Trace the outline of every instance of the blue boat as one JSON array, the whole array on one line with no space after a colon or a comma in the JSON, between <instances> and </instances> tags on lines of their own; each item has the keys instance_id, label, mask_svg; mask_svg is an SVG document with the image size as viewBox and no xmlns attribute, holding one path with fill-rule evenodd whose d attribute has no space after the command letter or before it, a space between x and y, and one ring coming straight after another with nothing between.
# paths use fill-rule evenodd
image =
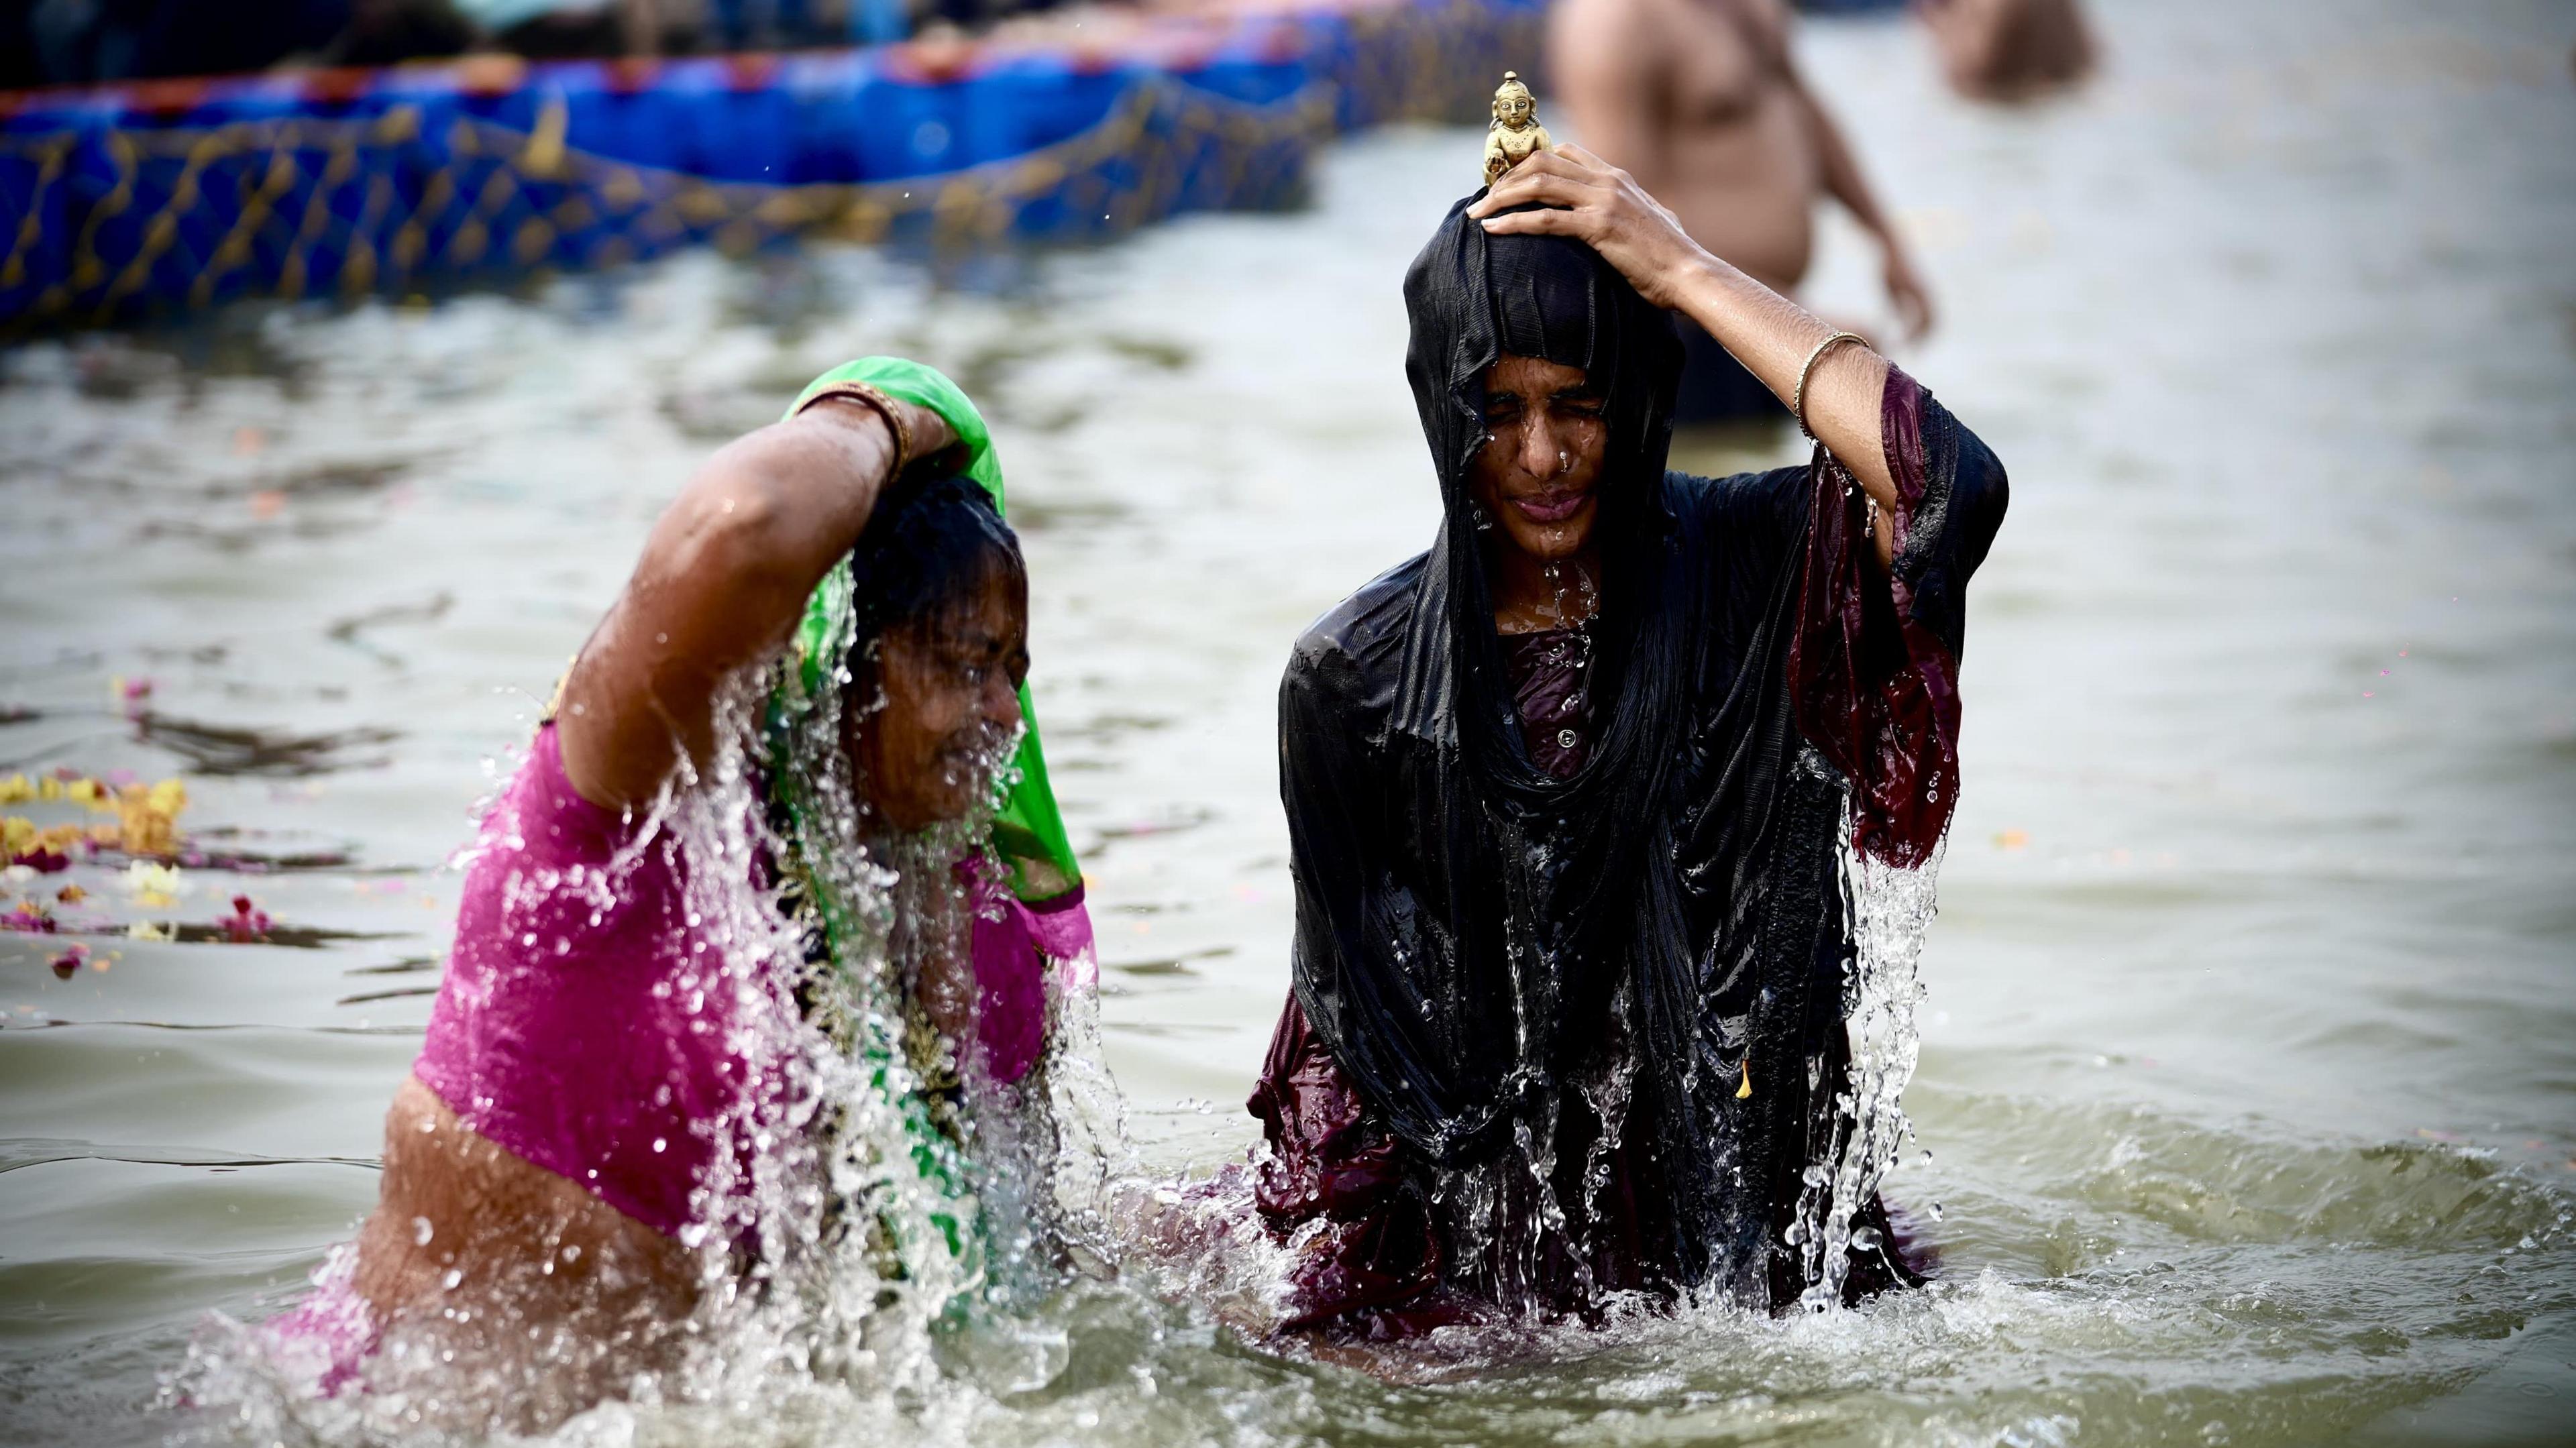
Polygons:
<instances>
[{"instance_id":1,"label":"blue boat","mask_svg":"<svg viewBox=\"0 0 2576 1448\"><path fill-rule=\"evenodd\" d=\"M537 271L603 268L705 244L739 255L814 235L953 251L1001 244L1101 240L1186 210L1284 207L1297 199L1316 145L1334 134L1406 117L1477 123L1502 69L1533 70L1541 44L1542 0L1362 0L1340 6L1156 23L1099 48L1002 42L914 42L858 49L649 61L524 62L497 57L368 71L322 71L0 95L0 328L14 333L120 322L248 297L407 295L508 282Z\"/></svg>"}]
</instances>

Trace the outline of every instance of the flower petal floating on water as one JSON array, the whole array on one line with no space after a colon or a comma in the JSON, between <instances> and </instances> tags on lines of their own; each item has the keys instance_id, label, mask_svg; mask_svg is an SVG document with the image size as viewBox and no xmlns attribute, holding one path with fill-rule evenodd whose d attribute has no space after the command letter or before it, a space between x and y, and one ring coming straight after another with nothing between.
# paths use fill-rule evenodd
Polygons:
<instances>
[{"instance_id":1,"label":"flower petal floating on water","mask_svg":"<svg viewBox=\"0 0 2576 1448\"><path fill-rule=\"evenodd\" d=\"M135 718L147 709L154 685L149 677L140 676L130 679L120 676L113 676L109 679L111 699L126 718Z\"/></svg>"},{"instance_id":2,"label":"flower petal floating on water","mask_svg":"<svg viewBox=\"0 0 2576 1448\"><path fill-rule=\"evenodd\" d=\"M85 851L88 843L85 831L76 824L39 825L27 817L11 816L0 820L0 862L14 869L23 868L35 873L54 873L69 868L74 850Z\"/></svg>"},{"instance_id":3,"label":"flower petal floating on water","mask_svg":"<svg viewBox=\"0 0 2576 1448\"><path fill-rule=\"evenodd\" d=\"M114 803L120 817L119 843L128 853L155 855L173 854L181 838L175 822L189 801L184 783L174 776L149 786L126 784L117 791Z\"/></svg>"},{"instance_id":4,"label":"flower petal floating on water","mask_svg":"<svg viewBox=\"0 0 2576 1448\"><path fill-rule=\"evenodd\" d=\"M265 940L273 921L267 912L257 909L251 898L246 895L233 896L234 915L218 920L217 926L224 931L228 942L238 944L257 943Z\"/></svg>"},{"instance_id":5,"label":"flower petal floating on water","mask_svg":"<svg viewBox=\"0 0 2576 1448\"><path fill-rule=\"evenodd\" d=\"M0 914L0 931L36 934L54 934L57 926L49 911L39 903L31 901L21 901L6 914Z\"/></svg>"},{"instance_id":6,"label":"flower petal floating on water","mask_svg":"<svg viewBox=\"0 0 2576 1448\"><path fill-rule=\"evenodd\" d=\"M90 957L87 945L75 943L65 952L53 958L50 964L57 979L69 980Z\"/></svg>"},{"instance_id":7,"label":"flower petal floating on water","mask_svg":"<svg viewBox=\"0 0 2576 1448\"><path fill-rule=\"evenodd\" d=\"M177 903L178 898L186 893L187 887L179 867L139 860L130 863L124 881L136 904L148 908L166 908Z\"/></svg>"}]
</instances>

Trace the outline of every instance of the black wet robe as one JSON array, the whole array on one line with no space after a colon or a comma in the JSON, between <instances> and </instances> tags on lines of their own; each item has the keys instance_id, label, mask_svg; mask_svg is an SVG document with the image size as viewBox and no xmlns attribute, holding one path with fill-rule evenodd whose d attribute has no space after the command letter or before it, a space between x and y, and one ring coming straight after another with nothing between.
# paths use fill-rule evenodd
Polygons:
<instances>
[{"instance_id":1,"label":"black wet robe","mask_svg":"<svg viewBox=\"0 0 2576 1448\"><path fill-rule=\"evenodd\" d=\"M1844 1083L1848 933L1841 841L1899 867L1930 862L1954 804L1963 589L2001 522L2006 480L1990 452L1906 376L1890 372L1883 435L1901 496L1893 577L1869 553L1864 496L1822 451L1811 465L1713 481L1664 471L1678 349L1671 323L1584 246L1554 238L1489 238L1459 204L1407 275L1411 377L1448 511L1435 546L1355 592L1299 639L1282 686L1280 744L1297 895L1292 997L1251 1108L1266 1126L1256 1199L1273 1232L1299 1246L1297 1323L1382 1336L1489 1311L1589 1312L1611 1293L1698 1290L1779 1306L1808 1286L1788 1233L1808 1165L1831 1159L1849 1125L1832 1100ZM1496 636L1467 469L1483 439L1482 373L1504 351L1585 367L1603 394L1610 442L1599 487L1604 591L1573 713L1535 684L1529 653ZM1855 1263L1854 1292L1913 1278L1898 1254ZM1551 724L1565 737L1533 749L1525 727Z\"/></svg>"}]
</instances>

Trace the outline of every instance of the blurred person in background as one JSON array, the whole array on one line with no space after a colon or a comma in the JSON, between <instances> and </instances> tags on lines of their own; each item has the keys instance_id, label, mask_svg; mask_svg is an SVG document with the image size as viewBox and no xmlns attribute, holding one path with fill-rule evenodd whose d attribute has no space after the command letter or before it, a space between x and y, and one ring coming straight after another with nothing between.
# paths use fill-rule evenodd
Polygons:
<instances>
[{"instance_id":1,"label":"blurred person in background","mask_svg":"<svg viewBox=\"0 0 2576 1448\"><path fill-rule=\"evenodd\" d=\"M1932 299L1845 138L1793 65L1786 0L1557 0L1548 17L1548 82L1586 147L1635 176L1639 185L1668 205L1690 237L1775 291L1793 295L1813 261L1816 206L1827 198L1842 204L1879 244L1886 293L1908 340L1919 339L1933 325ZM1673 420L1682 424L1782 415L1779 400L1701 329L1684 319L1681 326L1688 360Z\"/></svg>"},{"instance_id":2,"label":"blurred person in background","mask_svg":"<svg viewBox=\"0 0 2576 1448\"><path fill-rule=\"evenodd\" d=\"M2084 79L2094 65L2094 42L2075 0L1914 0L1914 13L1923 16L1951 89L1972 100L2026 100Z\"/></svg>"},{"instance_id":3,"label":"blurred person in background","mask_svg":"<svg viewBox=\"0 0 2576 1448\"><path fill-rule=\"evenodd\" d=\"M2029 99L2081 80L2093 67L2097 50L2075 0L1915 0L1915 9L1930 30L1948 83L1960 94L1972 99L2009 102Z\"/></svg>"}]
</instances>

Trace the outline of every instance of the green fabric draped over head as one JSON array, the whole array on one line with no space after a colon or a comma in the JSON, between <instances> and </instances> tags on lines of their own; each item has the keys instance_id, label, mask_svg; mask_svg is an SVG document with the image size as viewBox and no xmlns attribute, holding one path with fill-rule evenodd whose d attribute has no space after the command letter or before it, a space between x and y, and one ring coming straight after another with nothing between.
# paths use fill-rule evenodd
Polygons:
<instances>
[{"instance_id":1,"label":"green fabric draped over head","mask_svg":"<svg viewBox=\"0 0 2576 1448\"><path fill-rule=\"evenodd\" d=\"M891 1269L954 1307L986 1281L987 1235L963 1143L942 1122L924 1086L924 1064L908 1054L897 1024L907 1018L898 982L871 951L861 884L851 878L853 843L832 826L833 809L815 793L830 772L799 752L831 749L836 741L813 730L817 707L834 691L857 628L852 570L846 557L828 571L811 596L795 636L795 653L778 672L768 712L773 790L787 817L785 870L799 885L820 929L824 949L854 993L834 1030L866 1072L867 1091L891 1113L902 1140L877 1144L869 1160L885 1191L878 1215L894 1253ZM1048 780L1026 685L1018 696L1025 730L987 839L1020 899L1034 904L1078 890L1082 879ZM788 417L833 383L859 381L942 416L965 447L963 475L986 488L999 512L1004 501L1002 476L985 421L960 389L939 371L909 360L871 356L828 371L802 391Z\"/></svg>"},{"instance_id":2,"label":"green fabric draped over head","mask_svg":"<svg viewBox=\"0 0 2576 1448\"><path fill-rule=\"evenodd\" d=\"M1058 897L1080 886L1081 875L1049 783L1029 689L1023 683L1018 696L1025 732L1013 762L1006 794L991 827L991 846L1010 871L1012 888L1021 900L1033 903ZM860 381L942 417L968 454L961 474L983 487L1006 518L1003 477L990 432L978 409L952 380L929 365L894 357L865 357L827 371L807 385L786 414L791 418L819 392L837 383ZM852 641L854 611L847 565L836 567L810 597L797 637L799 683L810 693L823 687Z\"/></svg>"}]
</instances>

